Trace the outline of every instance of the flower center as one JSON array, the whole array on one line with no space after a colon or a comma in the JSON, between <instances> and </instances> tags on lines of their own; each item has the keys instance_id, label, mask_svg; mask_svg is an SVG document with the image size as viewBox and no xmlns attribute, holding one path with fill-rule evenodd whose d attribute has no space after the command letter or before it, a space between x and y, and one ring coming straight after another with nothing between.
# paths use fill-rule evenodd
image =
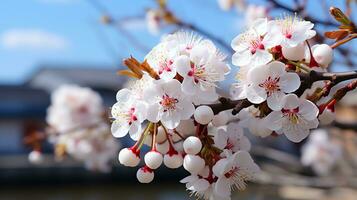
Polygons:
<instances>
[{"instance_id":1,"label":"flower center","mask_svg":"<svg viewBox=\"0 0 357 200\"><path fill-rule=\"evenodd\" d=\"M281 28L281 32L287 39L291 39L293 35L294 30L294 26L296 26L296 23L300 21L300 20L296 15L294 16L286 16L282 19L279 20L279 23Z\"/></svg>"},{"instance_id":2,"label":"flower center","mask_svg":"<svg viewBox=\"0 0 357 200\"><path fill-rule=\"evenodd\" d=\"M174 110L176 107L177 102L178 104L178 99L174 98L171 97L166 94L162 96L162 100L160 101L160 105L164 108L164 112L165 112L169 110Z\"/></svg>"},{"instance_id":3,"label":"flower center","mask_svg":"<svg viewBox=\"0 0 357 200\"><path fill-rule=\"evenodd\" d=\"M190 64L191 65L191 69L188 73L187 75L191 77L193 77L195 83L197 83L201 80L205 81L205 67L202 65L201 64L198 68L192 61Z\"/></svg>"},{"instance_id":4,"label":"flower center","mask_svg":"<svg viewBox=\"0 0 357 200\"><path fill-rule=\"evenodd\" d=\"M162 74L165 70L166 72L170 72L172 71L171 67L172 67L173 62L170 58L170 60L166 60L165 58L165 61L160 63L159 66L159 74Z\"/></svg>"},{"instance_id":5,"label":"flower center","mask_svg":"<svg viewBox=\"0 0 357 200\"><path fill-rule=\"evenodd\" d=\"M232 169L225 174L224 174L226 178L230 178L236 175L237 175L237 174L239 170L239 168L237 167L233 167Z\"/></svg>"},{"instance_id":6,"label":"flower center","mask_svg":"<svg viewBox=\"0 0 357 200\"><path fill-rule=\"evenodd\" d=\"M299 122L299 115L298 117L299 108L297 107L298 108L290 109L282 109L282 112L284 116L289 118L289 121L293 124L298 124Z\"/></svg>"},{"instance_id":7,"label":"flower center","mask_svg":"<svg viewBox=\"0 0 357 200\"><path fill-rule=\"evenodd\" d=\"M268 97L269 96L273 93L277 91L280 91L280 84L279 86L280 77L271 78L270 75L264 82L259 84L259 86L265 89L267 93Z\"/></svg>"},{"instance_id":8,"label":"flower center","mask_svg":"<svg viewBox=\"0 0 357 200\"><path fill-rule=\"evenodd\" d=\"M261 43L261 39L259 38L254 39L256 40L251 40L250 43L250 48L249 48L252 54L255 54L258 49L263 50L265 49L264 45Z\"/></svg>"},{"instance_id":9,"label":"flower center","mask_svg":"<svg viewBox=\"0 0 357 200\"><path fill-rule=\"evenodd\" d=\"M228 140L227 139L227 144L225 148L225 149L232 150L234 146L234 144Z\"/></svg>"},{"instance_id":10,"label":"flower center","mask_svg":"<svg viewBox=\"0 0 357 200\"><path fill-rule=\"evenodd\" d=\"M245 189L246 185L246 181L250 179L248 174L243 171L241 171L239 167L235 166L229 171L225 174L225 177L229 179L233 182L233 187L234 185L237 189L241 190Z\"/></svg>"},{"instance_id":11,"label":"flower center","mask_svg":"<svg viewBox=\"0 0 357 200\"><path fill-rule=\"evenodd\" d=\"M194 82L197 84L199 83L205 87L216 87L215 82L220 81L220 74L214 70L209 70L209 68L206 68L204 64L198 65L194 64L196 63L191 62L191 68L189 72L186 74L190 77L193 77Z\"/></svg>"},{"instance_id":12,"label":"flower center","mask_svg":"<svg viewBox=\"0 0 357 200\"><path fill-rule=\"evenodd\" d=\"M134 107L130 108L130 109L128 113L128 122L130 126L132 123L132 122L137 121L137 116L133 113L135 113L135 108Z\"/></svg>"}]
</instances>

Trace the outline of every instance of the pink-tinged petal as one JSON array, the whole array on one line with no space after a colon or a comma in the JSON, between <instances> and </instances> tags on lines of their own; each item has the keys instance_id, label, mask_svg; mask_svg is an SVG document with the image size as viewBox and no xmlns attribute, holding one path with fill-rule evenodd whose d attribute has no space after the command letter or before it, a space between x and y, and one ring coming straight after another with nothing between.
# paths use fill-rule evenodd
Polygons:
<instances>
[{"instance_id":1,"label":"pink-tinged petal","mask_svg":"<svg viewBox=\"0 0 357 200\"><path fill-rule=\"evenodd\" d=\"M301 83L300 78L296 73L287 73L283 76L282 76L280 80L281 84L280 84L282 91L286 93L290 93L295 91L299 88Z\"/></svg>"},{"instance_id":2,"label":"pink-tinged petal","mask_svg":"<svg viewBox=\"0 0 357 200\"><path fill-rule=\"evenodd\" d=\"M126 122L116 120L112 123L111 127L111 131L114 137L119 138L126 136L130 128L129 124Z\"/></svg>"},{"instance_id":3,"label":"pink-tinged petal","mask_svg":"<svg viewBox=\"0 0 357 200\"><path fill-rule=\"evenodd\" d=\"M189 57L185 56L186 55L182 55L175 59L175 60L173 64L173 65L176 69L179 74L184 77L186 77L188 73L191 69L190 61Z\"/></svg>"},{"instance_id":4,"label":"pink-tinged petal","mask_svg":"<svg viewBox=\"0 0 357 200\"><path fill-rule=\"evenodd\" d=\"M227 197L231 195L231 187L230 182L225 176L221 176L223 177L218 178L217 182L216 182L214 190L216 194L221 195L219 196Z\"/></svg>"},{"instance_id":5,"label":"pink-tinged petal","mask_svg":"<svg viewBox=\"0 0 357 200\"><path fill-rule=\"evenodd\" d=\"M302 116L307 120L313 120L317 118L319 111L319 110L315 104L308 100L302 100L302 102L299 107L299 114Z\"/></svg>"},{"instance_id":6,"label":"pink-tinged petal","mask_svg":"<svg viewBox=\"0 0 357 200\"><path fill-rule=\"evenodd\" d=\"M301 142L304 139L309 135L310 131L310 130L303 128L299 126L295 125L293 128L289 127L284 127L283 132L286 137L291 141L297 143Z\"/></svg>"},{"instance_id":7,"label":"pink-tinged petal","mask_svg":"<svg viewBox=\"0 0 357 200\"><path fill-rule=\"evenodd\" d=\"M147 115L147 119L152 122L155 123L159 121L160 120L159 117L159 107L158 103L153 104L148 106Z\"/></svg>"},{"instance_id":8,"label":"pink-tinged petal","mask_svg":"<svg viewBox=\"0 0 357 200\"><path fill-rule=\"evenodd\" d=\"M127 102L131 97L131 91L128 89L124 88L124 89L119 90L116 95L116 98L118 102Z\"/></svg>"},{"instance_id":9,"label":"pink-tinged petal","mask_svg":"<svg viewBox=\"0 0 357 200\"><path fill-rule=\"evenodd\" d=\"M299 97L298 99L297 95L293 94L288 94L284 97L283 102L283 106L284 104L283 108L286 109L294 109L298 107L299 105Z\"/></svg>"},{"instance_id":10,"label":"pink-tinged petal","mask_svg":"<svg viewBox=\"0 0 357 200\"><path fill-rule=\"evenodd\" d=\"M267 104L269 108L275 111L279 111L281 110L283 105L282 104L282 100L285 96L285 94L283 92L279 91L272 93L272 95L268 97L267 98Z\"/></svg>"},{"instance_id":11,"label":"pink-tinged petal","mask_svg":"<svg viewBox=\"0 0 357 200\"><path fill-rule=\"evenodd\" d=\"M247 98L251 103L255 104L259 104L265 101L267 97L267 94L264 88L261 87L256 85L252 85L248 87L247 92Z\"/></svg>"},{"instance_id":12,"label":"pink-tinged petal","mask_svg":"<svg viewBox=\"0 0 357 200\"><path fill-rule=\"evenodd\" d=\"M269 128L271 130L276 131L282 128L282 120L283 116L281 112L279 111L273 111L266 117L264 121L267 128Z\"/></svg>"},{"instance_id":13,"label":"pink-tinged petal","mask_svg":"<svg viewBox=\"0 0 357 200\"><path fill-rule=\"evenodd\" d=\"M252 55L250 51L248 50L242 52L241 53L239 52L234 53L234 55L232 57L232 63L237 66L243 66L248 65L251 61Z\"/></svg>"}]
</instances>

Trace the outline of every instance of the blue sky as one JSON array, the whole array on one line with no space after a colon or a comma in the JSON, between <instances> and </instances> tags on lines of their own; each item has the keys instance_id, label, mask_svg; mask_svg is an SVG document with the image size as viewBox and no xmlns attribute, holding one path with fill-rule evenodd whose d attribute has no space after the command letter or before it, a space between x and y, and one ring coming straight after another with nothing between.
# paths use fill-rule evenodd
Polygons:
<instances>
[{"instance_id":1,"label":"blue sky","mask_svg":"<svg viewBox=\"0 0 357 200\"><path fill-rule=\"evenodd\" d=\"M99 23L100 13L84 0L3 0L1 8L0 21L0 84L19 84L25 81L38 68L44 65L61 67L70 66L113 68L119 68L121 58L133 55L141 59L145 54L115 30L115 28L106 26ZM224 12L219 9L216 0L169 0L169 6L179 17L204 29L223 39L229 44L233 37L238 34L242 27L242 15L234 11ZM117 18L144 16L145 8L154 7L154 0L97 0L107 8L111 14ZM145 20L134 20L133 23L125 23L124 28L132 33L141 43L150 48L158 42L160 37L150 35L145 26ZM317 17L325 17L320 6L315 0L310 0L312 4L309 8ZM266 1L255 0L250 2L258 4ZM342 1L333 1L334 4L341 4ZM288 4L291 1L281 1Z\"/></svg>"}]
</instances>

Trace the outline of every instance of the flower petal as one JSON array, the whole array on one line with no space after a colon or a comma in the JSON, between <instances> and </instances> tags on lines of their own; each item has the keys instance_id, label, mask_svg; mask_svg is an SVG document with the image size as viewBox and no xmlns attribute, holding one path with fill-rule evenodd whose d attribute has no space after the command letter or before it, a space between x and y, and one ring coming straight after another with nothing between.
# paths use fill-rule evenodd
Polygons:
<instances>
[{"instance_id":1,"label":"flower petal","mask_svg":"<svg viewBox=\"0 0 357 200\"><path fill-rule=\"evenodd\" d=\"M232 59L232 63L237 66L243 66L248 65L251 61L252 55L250 51L248 50L241 52L237 52L233 54Z\"/></svg>"},{"instance_id":2,"label":"flower petal","mask_svg":"<svg viewBox=\"0 0 357 200\"><path fill-rule=\"evenodd\" d=\"M317 118L319 111L319 110L315 104L308 100L303 100L299 107L299 114L303 116L306 120L313 120Z\"/></svg>"},{"instance_id":3,"label":"flower petal","mask_svg":"<svg viewBox=\"0 0 357 200\"><path fill-rule=\"evenodd\" d=\"M281 110L283 105L282 104L282 100L285 96L284 92L278 91L273 93L268 97L267 96L267 101L268 107L275 111L277 111Z\"/></svg>"},{"instance_id":4,"label":"flower petal","mask_svg":"<svg viewBox=\"0 0 357 200\"><path fill-rule=\"evenodd\" d=\"M299 88L301 83L300 78L296 73L286 73L285 75L281 77L280 81L281 83L280 85L282 90L286 93L290 93L295 91Z\"/></svg>"},{"instance_id":5,"label":"flower petal","mask_svg":"<svg viewBox=\"0 0 357 200\"><path fill-rule=\"evenodd\" d=\"M273 111L266 117L264 121L266 125L266 127L272 130L276 131L282 128L282 117L283 117L281 112L279 111Z\"/></svg>"},{"instance_id":6,"label":"flower petal","mask_svg":"<svg viewBox=\"0 0 357 200\"><path fill-rule=\"evenodd\" d=\"M264 88L261 87L256 85L252 85L248 87L247 92L247 99L251 102L255 104L259 104L266 100L267 96L267 94Z\"/></svg>"},{"instance_id":7,"label":"flower petal","mask_svg":"<svg viewBox=\"0 0 357 200\"><path fill-rule=\"evenodd\" d=\"M185 56L186 55L182 55L175 59L175 60L173 64L173 65L176 69L177 71L181 76L186 77L188 73L191 69L190 65L190 61L189 57Z\"/></svg>"},{"instance_id":8,"label":"flower petal","mask_svg":"<svg viewBox=\"0 0 357 200\"><path fill-rule=\"evenodd\" d=\"M216 194L220 195L221 196L226 197L231 195L231 186L229 180L225 177L224 176L219 178L218 178L217 182L216 182L214 190Z\"/></svg>"},{"instance_id":9,"label":"flower petal","mask_svg":"<svg viewBox=\"0 0 357 200\"><path fill-rule=\"evenodd\" d=\"M111 127L111 131L114 137L120 138L126 136L128 132L130 127L128 123L123 121L116 120L112 123Z\"/></svg>"}]
</instances>

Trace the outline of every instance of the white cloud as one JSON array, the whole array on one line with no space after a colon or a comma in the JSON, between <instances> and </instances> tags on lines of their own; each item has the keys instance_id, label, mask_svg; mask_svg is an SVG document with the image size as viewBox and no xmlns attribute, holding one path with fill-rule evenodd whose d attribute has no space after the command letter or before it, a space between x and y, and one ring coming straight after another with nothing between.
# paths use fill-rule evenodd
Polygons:
<instances>
[{"instance_id":1,"label":"white cloud","mask_svg":"<svg viewBox=\"0 0 357 200\"><path fill-rule=\"evenodd\" d=\"M69 42L64 38L56 34L36 29L12 29L14 30L9 30L5 32L1 35L1 43L3 47L13 49L28 49L32 50L36 49L37 50L62 50L69 46Z\"/></svg>"}]
</instances>

